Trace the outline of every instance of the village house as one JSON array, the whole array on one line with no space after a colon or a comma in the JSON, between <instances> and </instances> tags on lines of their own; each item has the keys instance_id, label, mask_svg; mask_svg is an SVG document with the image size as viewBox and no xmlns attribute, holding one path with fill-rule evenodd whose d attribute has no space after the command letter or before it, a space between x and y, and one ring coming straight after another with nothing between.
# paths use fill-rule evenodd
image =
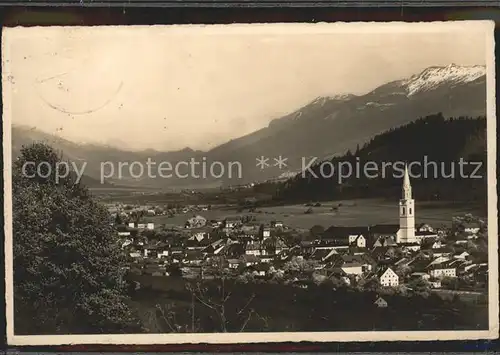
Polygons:
<instances>
[{"instance_id":1,"label":"village house","mask_svg":"<svg viewBox=\"0 0 500 355\"><path fill-rule=\"evenodd\" d=\"M342 271L346 273L348 275L362 275L363 273L363 266L361 263L357 262L350 262L352 263L346 262L348 263L344 263L341 267Z\"/></svg>"},{"instance_id":2,"label":"village house","mask_svg":"<svg viewBox=\"0 0 500 355\"><path fill-rule=\"evenodd\" d=\"M388 268L380 271L378 275L379 279L381 285L387 287L397 287L399 284L399 277L390 267Z\"/></svg>"},{"instance_id":3,"label":"village house","mask_svg":"<svg viewBox=\"0 0 500 355\"><path fill-rule=\"evenodd\" d=\"M431 249L440 249L442 248L442 244L441 241L434 241L432 245L431 244Z\"/></svg>"},{"instance_id":4,"label":"village house","mask_svg":"<svg viewBox=\"0 0 500 355\"><path fill-rule=\"evenodd\" d=\"M177 247L172 247L170 250L170 251L172 255L179 254L183 254L184 252L184 248L182 247L175 246Z\"/></svg>"},{"instance_id":5,"label":"village house","mask_svg":"<svg viewBox=\"0 0 500 355\"><path fill-rule=\"evenodd\" d=\"M264 264L260 263L260 264L251 265L246 268L245 271L250 273L255 276L263 277L266 276L270 269L270 268L269 264Z\"/></svg>"},{"instance_id":6,"label":"village house","mask_svg":"<svg viewBox=\"0 0 500 355\"><path fill-rule=\"evenodd\" d=\"M447 248L441 248L439 249L433 249L432 251L433 255L435 258L442 257L451 257L451 251Z\"/></svg>"},{"instance_id":7,"label":"village house","mask_svg":"<svg viewBox=\"0 0 500 355\"><path fill-rule=\"evenodd\" d=\"M463 251L459 253L455 253L453 256L454 259L459 259L464 260L471 255L466 251Z\"/></svg>"},{"instance_id":8,"label":"village house","mask_svg":"<svg viewBox=\"0 0 500 355\"><path fill-rule=\"evenodd\" d=\"M395 224L380 224L374 225L369 227L369 232L374 242L373 247L381 246L396 246L398 242L398 233L401 229L399 225Z\"/></svg>"},{"instance_id":9,"label":"village house","mask_svg":"<svg viewBox=\"0 0 500 355\"><path fill-rule=\"evenodd\" d=\"M366 248L366 239L363 235L359 235L351 244L351 246L353 245L357 247L358 248Z\"/></svg>"},{"instance_id":10,"label":"village house","mask_svg":"<svg viewBox=\"0 0 500 355\"><path fill-rule=\"evenodd\" d=\"M416 252L420 250L421 248L420 244L416 243L402 243L398 245L400 246L403 251L408 252Z\"/></svg>"},{"instance_id":11,"label":"village house","mask_svg":"<svg viewBox=\"0 0 500 355\"><path fill-rule=\"evenodd\" d=\"M157 258L159 259L164 258L169 256L169 249L165 247L159 247L157 250Z\"/></svg>"},{"instance_id":12,"label":"village house","mask_svg":"<svg viewBox=\"0 0 500 355\"><path fill-rule=\"evenodd\" d=\"M349 249L349 253L353 255L366 255L368 251L367 250L366 248L350 247ZM332 250L333 252L337 252L336 250Z\"/></svg>"},{"instance_id":13,"label":"village house","mask_svg":"<svg viewBox=\"0 0 500 355\"><path fill-rule=\"evenodd\" d=\"M441 280L437 279L431 279L433 280L429 280L429 285L430 283L431 288L436 289L438 289L442 287Z\"/></svg>"},{"instance_id":14,"label":"village house","mask_svg":"<svg viewBox=\"0 0 500 355\"><path fill-rule=\"evenodd\" d=\"M226 219L224 224L225 226L225 228L232 229L237 227L241 224L241 220L237 219Z\"/></svg>"},{"instance_id":15,"label":"village house","mask_svg":"<svg viewBox=\"0 0 500 355\"><path fill-rule=\"evenodd\" d=\"M462 246L467 244L469 241L468 236L464 235L459 235L453 244L458 246L462 245Z\"/></svg>"},{"instance_id":16,"label":"village house","mask_svg":"<svg viewBox=\"0 0 500 355\"><path fill-rule=\"evenodd\" d=\"M203 255L200 251L196 250L197 251L191 251L187 253L186 254L182 260L183 264L192 265L199 265L202 263L203 259Z\"/></svg>"},{"instance_id":17,"label":"village house","mask_svg":"<svg viewBox=\"0 0 500 355\"><path fill-rule=\"evenodd\" d=\"M240 259L242 264L248 267L248 266L255 265L259 263L260 263L260 259L255 256L256 255L242 255Z\"/></svg>"},{"instance_id":18,"label":"village house","mask_svg":"<svg viewBox=\"0 0 500 355\"><path fill-rule=\"evenodd\" d=\"M428 269L429 275L434 278L452 277L452 278L456 277L456 267L451 266L448 262L443 262L445 263L433 264L428 267Z\"/></svg>"},{"instance_id":19,"label":"village house","mask_svg":"<svg viewBox=\"0 0 500 355\"><path fill-rule=\"evenodd\" d=\"M427 267L444 263L449 262L451 259L451 257L447 256L440 256L436 258L430 263L428 263Z\"/></svg>"},{"instance_id":20,"label":"village house","mask_svg":"<svg viewBox=\"0 0 500 355\"><path fill-rule=\"evenodd\" d=\"M237 269L241 262L241 260L239 259L229 259L227 260L228 264L228 267L231 269Z\"/></svg>"},{"instance_id":21,"label":"village house","mask_svg":"<svg viewBox=\"0 0 500 355\"><path fill-rule=\"evenodd\" d=\"M211 231L209 228L201 227L197 228L190 228L189 232L190 236L189 240L196 240L199 242L204 239L208 239L210 235L210 231Z\"/></svg>"},{"instance_id":22,"label":"village house","mask_svg":"<svg viewBox=\"0 0 500 355\"><path fill-rule=\"evenodd\" d=\"M262 263L270 263L275 259L275 255L263 255L259 256L259 258L260 259Z\"/></svg>"},{"instance_id":23,"label":"village house","mask_svg":"<svg viewBox=\"0 0 500 355\"><path fill-rule=\"evenodd\" d=\"M417 232L434 232L433 226L432 228L429 224L422 223L417 226Z\"/></svg>"},{"instance_id":24,"label":"village house","mask_svg":"<svg viewBox=\"0 0 500 355\"><path fill-rule=\"evenodd\" d=\"M388 307L388 304L386 300L381 297L378 297L374 303L378 308L384 308Z\"/></svg>"},{"instance_id":25,"label":"village house","mask_svg":"<svg viewBox=\"0 0 500 355\"><path fill-rule=\"evenodd\" d=\"M155 245L149 244L151 245L147 245L143 246L143 256L146 258L154 256L155 258L157 255L157 246Z\"/></svg>"},{"instance_id":26,"label":"village house","mask_svg":"<svg viewBox=\"0 0 500 355\"><path fill-rule=\"evenodd\" d=\"M215 220L211 220L209 221L211 222L207 223L210 227L215 228L219 228L223 226L223 222L221 221Z\"/></svg>"},{"instance_id":27,"label":"village house","mask_svg":"<svg viewBox=\"0 0 500 355\"><path fill-rule=\"evenodd\" d=\"M191 238L193 239L188 239L185 244L185 249L188 251L198 250L202 250L209 246L210 244L209 240L205 238L204 238L199 241L195 238Z\"/></svg>"},{"instance_id":28,"label":"village house","mask_svg":"<svg viewBox=\"0 0 500 355\"><path fill-rule=\"evenodd\" d=\"M245 248L245 254L248 255L253 255L257 256L262 254L261 252L262 246L261 248L261 243L257 241L251 241L249 242L248 242Z\"/></svg>"},{"instance_id":29,"label":"village house","mask_svg":"<svg viewBox=\"0 0 500 355\"><path fill-rule=\"evenodd\" d=\"M272 223L272 226L276 228L282 228L284 227L284 223L281 221L276 221Z\"/></svg>"},{"instance_id":30,"label":"village house","mask_svg":"<svg viewBox=\"0 0 500 355\"><path fill-rule=\"evenodd\" d=\"M393 235L389 234L381 234L377 233L377 234L373 236L374 240L373 246L374 248L383 247L395 247L398 245L396 241L396 234Z\"/></svg>"},{"instance_id":31,"label":"village house","mask_svg":"<svg viewBox=\"0 0 500 355\"><path fill-rule=\"evenodd\" d=\"M480 231L480 227L478 223L473 222L471 223L465 223L464 226L464 232L468 234L476 234Z\"/></svg>"},{"instance_id":32,"label":"village house","mask_svg":"<svg viewBox=\"0 0 500 355\"><path fill-rule=\"evenodd\" d=\"M320 250L342 250L346 251L349 249L349 245L339 245L334 242L336 241L328 240L320 240L322 241L315 242L310 250L310 252L315 249ZM304 253L308 253L305 251L304 249Z\"/></svg>"},{"instance_id":33,"label":"village house","mask_svg":"<svg viewBox=\"0 0 500 355\"><path fill-rule=\"evenodd\" d=\"M321 240L328 241L328 245L333 246L344 247L348 247L352 244L355 243L360 236L362 237L359 242L360 247L366 247L366 240L364 236L368 233L368 227L353 227L335 226L331 226L323 232ZM355 244L358 245L358 243Z\"/></svg>"}]
</instances>

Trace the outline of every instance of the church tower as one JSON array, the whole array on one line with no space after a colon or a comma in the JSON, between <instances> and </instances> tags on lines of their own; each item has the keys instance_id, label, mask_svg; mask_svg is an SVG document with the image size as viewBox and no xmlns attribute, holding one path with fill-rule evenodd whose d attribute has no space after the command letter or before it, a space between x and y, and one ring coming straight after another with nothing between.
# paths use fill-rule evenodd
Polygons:
<instances>
[{"instance_id":1,"label":"church tower","mask_svg":"<svg viewBox=\"0 0 500 355\"><path fill-rule=\"evenodd\" d=\"M402 190L402 197L399 203L399 221L400 229L397 236L397 243L413 243L417 242L415 234L415 210L414 201L412 197L412 190L407 166L405 166L405 170L404 174Z\"/></svg>"}]
</instances>

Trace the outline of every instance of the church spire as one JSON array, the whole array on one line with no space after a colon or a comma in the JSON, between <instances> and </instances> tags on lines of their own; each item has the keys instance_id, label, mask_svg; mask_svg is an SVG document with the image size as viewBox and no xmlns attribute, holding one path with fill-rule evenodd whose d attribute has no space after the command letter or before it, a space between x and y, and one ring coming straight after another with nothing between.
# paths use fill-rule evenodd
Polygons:
<instances>
[{"instance_id":1,"label":"church spire","mask_svg":"<svg viewBox=\"0 0 500 355\"><path fill-rule=\"evenodd\" d=\"M412 199L412 192L409 175L407 165L405 165L405 169L403 182L402 193L402 199L407 200Z\"/></svg>"}]
</instances>

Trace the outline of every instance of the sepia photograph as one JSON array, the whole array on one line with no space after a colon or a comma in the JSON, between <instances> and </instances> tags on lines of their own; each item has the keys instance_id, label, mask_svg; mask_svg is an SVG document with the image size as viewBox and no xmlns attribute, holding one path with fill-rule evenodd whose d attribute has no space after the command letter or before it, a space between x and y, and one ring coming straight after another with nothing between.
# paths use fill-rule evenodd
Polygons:
<instances>
[{"instance_id":1,"label":"sepia photograph","mask_svg":"<svg viewBox=\"0 0 500 355\"><path fill-rule=\"evenodd\" d=\"M493 21L453 21L421 23L361 23L14 27L2 30L3 144L7 336L9 345L241 343L497 339L498 335L498 255L495 87Z\"/></svg>"}]
</instances>

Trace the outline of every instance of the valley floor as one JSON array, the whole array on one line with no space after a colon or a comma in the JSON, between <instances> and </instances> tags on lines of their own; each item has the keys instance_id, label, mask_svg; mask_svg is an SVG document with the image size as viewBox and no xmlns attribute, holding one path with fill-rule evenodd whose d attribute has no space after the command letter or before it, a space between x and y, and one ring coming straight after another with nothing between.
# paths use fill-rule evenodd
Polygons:
<instances>
[{"instance_id":1,"label":"valley floor","mask_svg":"<svg viewBox=\"0 0 500 355\"><path fill-rule=\"evenodd\" d=\"M246 215L254 215L259 221L268 222L275 220L281 220L284 224L293 228L309 229L315 225L321 225L325 228L332 225L359 226L377 224L395 224L399 222L397 201L390 201L379 199L359 199L355 200L323 202L319 207L311 207L313 212L309 214L303 213L309 208L303 205L290 205L258 208L255 212L242 211L238 212L236 208L228 209L215 207L208 211L199 212L208 220L235 217ZM416 217L417 223L428 223L435 226L450 224L453 216L469 213L476 215L482 215L482 206L475 204L459 204L447 202L416 202ZM148 217L147 220L156 224L182 225L190 215L184 214L179 214L172 217L164 216ZM334 212L331 208L337 208Z\"/></svg>"}]
</instances>

